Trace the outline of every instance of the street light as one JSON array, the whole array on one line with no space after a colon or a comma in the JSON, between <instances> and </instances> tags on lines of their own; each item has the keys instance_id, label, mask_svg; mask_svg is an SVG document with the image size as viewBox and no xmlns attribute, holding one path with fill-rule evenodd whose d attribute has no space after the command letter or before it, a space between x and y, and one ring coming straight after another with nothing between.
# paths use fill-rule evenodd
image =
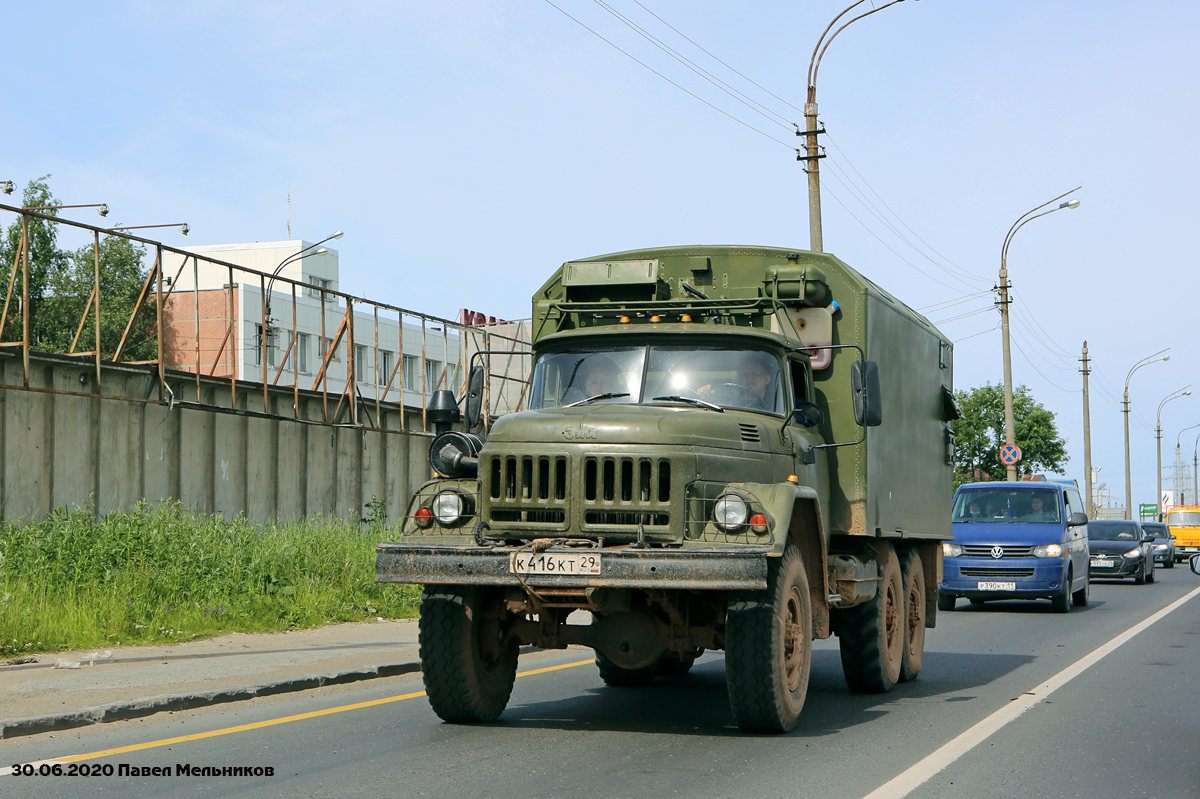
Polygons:
<instances>
[{"instance_id":1,"label":"street light","mask_svg":"<svg viewBox=\"0 0 1200 799\"><path fill-rule=\"evenodd\" d=\"M1170 356L1167 354L1168 348L1153 355L1143 359L1134 365L1128 373L1125 384L1122 412L1124 417L1125 472L1126 506L1125 519L1130 521L1133 517L1131 512L1132 496L1130 458L1129 414L1130 410L1129 399L1129 383L1133 374L1142 367L1156 362L1169 360Z\"/></svg>"},{"instance_id":2,"label":"street light","mask_svg":"<svg viewBox=\"0 0 1200 799\"><path fill-rule=\"evenodd\" d=\"M843 30L854 22L904 0L893 0L850 19L830 35L830 31L843 16L867 0L857 0L834 18L819 38L810 61L807 77L807 100L804 111L807 128L803 134L797 129L796 134L806 136L805 147L806 155L801 156L797 150L797 159L808 163L808 176L810 231L810 251L823 252L819 175L818 163L820 158L817 136L825 131L817 129L816 81L821 59L834 38Z\"/></svg>"},{"instance_id":3,"label":"street light","mask_svg":"<svg viewBox=\"0 0 1200 799\"><path fill-rule=\"evenodd\" d=\"M190 231L190 226L186 223L173 223L171 224L148 225L136 226L122 226L107 229L112 232L155 228L161 228L178 227L183 235L187 235Z\"/></svg>"},{"instance_id":4,"label":"street light","mask_svg":"<svg viewBox=\"0 0 1200 799\"><path fill-rule=\"evenodd\" d=\"M23 210L56 210L85 208L97 208L100 216L105 217L108 215L109 211L107 204L99 204L65 205L44 206L34 207L23 207Z\"/></svg>"},{"instance_id":5,"label":"street light","mask_svg":"<svg viewBox=\"0 0 1200 799\"><path fill-rule=\"evenodd\" d=\"M1042 213L1034 213L1045 207L1061 200L1083 187L1078 187L1025 213L1015 222L1004 239L999 276L999 302L1002 320L1002 331L1004 387L1005 435L1007 445L1016 445L1010 348L1008 283L1006 262L1008 248L1016 232L1027 223L1035 219L1065 208L1072 209L1079 207L1080 201L1076 199L1061 202L1058 206ZM1017 468L1015 463L1006 467L1006 479L1014 482L1017 478Z\"/></svg>"},{"instance_id":6,"label":"street light","mask_svg":"<svg viewBox=\"0 0 1200 799\"><path fill-rule=\"evenodd\" d=\"M1200 466L1200 434L1198 434L1194 446L1193 466L1194 494L1193 505L1200 505L1200 470L1196 467Z\"/></svg>"},{"instance_id":7,"label":"street light","mask_svg":"<svg viewBox=\"0 0 1200 799\"><path fill-rule=\"evenodd\" d=\"M1182 488L1183 484L1182 474L1178 473L1182 471L1181 448L1181 444L1180 439L1183 432L1200 427L1200 423L1181 429L1177 435L1177 453L1176 457L1177 471L1177 485Z\"/></svg>"},{"instance_id":8,"label":"street light","mask_svg":"<svg viewBox=\"0 0 1200 799\"><path fill-rule=\"evenodd\" d=\"M1159 521L1162 514L1162 491L1161 468L1161 440L1162 436L1161 423L1161 414L1163 406L1171 401L1191 394L1189 385L1167 396L1160 404L1158 408L1156 431L1157 455L1157 483L1156 512L1155 521Z\"/></svg>"},{"instance_id":9,"label":"street light","mask_svg":"<svg viewBox=\"0 0 1200 799\"><path fill-rule=\"evenodd\" d=\"M340 239L344 236L344 231L338 230L329 236L316 243L304 248L282 260L274 270L266 287L264 323L264 338L266 334L266 330L270 322L270 299L274 281L284 267L296 260L303 257L305 253L331 240Z\"/></svg>"}]
</instances>

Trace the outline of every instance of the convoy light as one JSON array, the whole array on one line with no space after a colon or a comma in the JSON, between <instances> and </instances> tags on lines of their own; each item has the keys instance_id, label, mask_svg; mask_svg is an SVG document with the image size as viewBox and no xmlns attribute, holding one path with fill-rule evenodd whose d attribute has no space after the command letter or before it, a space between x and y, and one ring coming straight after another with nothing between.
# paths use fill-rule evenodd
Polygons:
<instances>
[{"instance_id":1,"label":"convoy light","mask_svg":"<svg viewBox=\"0 0 1200 799\"><path fill-rule=\"evenodd\" d=\"M757 513L750 516L749 523L752 531L761 535L768 532L768 527L767 520L764 514Z\"/></svg>"},{"instance_id":2,"label":"convoy light","mask_svg":"<svg viewBox=\"0 0 1200 799\"><path fill-rule=\"evenodd\" d=\"M713 520L717 527L727 532L738 530L745 525L749 514L749 506L743 498L735 494L724 494L718 498L714 504Z\"/></svg>"},{"instance_id":3,"label":"convoy light","mask_svg":"<svg viewBox=\"0 0 1200 799\"><path fill-rule=\"evenodd\" d=\"M414 520L418 527L423 528L428 528L432 523L433 519L433 515L428 507L420 507L414 514Z\"/></svg>"},{"instance_id":4,"label":"convoy light","mask_svg":"<svg viewBox=\"0 0 1200 799\"><path fill-rule=\"evenodd\" d=\"M1032 551L1033 557L1044 558L1059 558L1063 556L1064 552L1064 547L1060 544L1055 543L1045 545L1035 546Z\"/></svg>"},{"instance_id":5,"label":"convoy light","mask_svg":"<svg viewBox=\"0 0 1200 799\"><path fill-rule=\"evenodd\" d=\"M962 546L956 543L950 542L942 542L943 557L958 557L962 556L963 552Z\"/></svg>"},{"instance_id":6,"label":"convoy light","mask_svg":"<svg viewBox=\"0 0 1200 799\"><path fill-rule=\"evenodd\" d=\"M459 522L463 514L463 502L462 497L457 491L442 491L435 496L433 503L433 514L440 525L451 526Z\"/></svg>"},{"instance_id":7,"label":"convoy light","mask_svg":"<svg viewBox=\"0 0 1200 799\"><path fill-rule=\"evenodd\" d=\"M628 324L631 321L629 316L625 315L624 315L619 318L620 323L624 324Z\"/></svg>"},{"instance_id":8,"label":"convoy light","mask_svg":"<svg viewBox=\"0 0 1200 799\"><path fill-rule=\"evenodd\" d=\"M653 323L658 323L661 321L661 317L657 315L652 315L650 318L650 322Z\"/></svg>"},{"instance_id":9,"label":"convoy light","mask_svg":"<svg viewBox=\"0 0 1200 799\"><path fill-rule=\"evenodd\" d=\"M686 323L692 321L691 315L687 314L682 314L680 321Z\"/></svg>"}]
</instances>

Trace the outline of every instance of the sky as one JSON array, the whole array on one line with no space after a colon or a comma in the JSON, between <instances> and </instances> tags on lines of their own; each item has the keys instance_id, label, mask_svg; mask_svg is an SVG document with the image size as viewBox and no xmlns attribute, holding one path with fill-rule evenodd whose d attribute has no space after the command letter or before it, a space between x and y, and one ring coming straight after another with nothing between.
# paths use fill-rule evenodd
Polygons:
<instances>
[{"instance_id":1,"label":"sky","mask_svg":"<svg viewBox=\"0 0 1200 799\"><path fill-rule=\"evenodd\" d=\"M457 0L82 2L10 4L3 13L4 57L9 66L0 125L0 178L22 185L49 173L52 192L64 204L107 202L118 225L188 222L192 234L162 233L171 246L289 239L319 240L340 229L341 290L427 314L452 317L463 307L511 320L529 316L529 297L562 262L621 250L685 244L754 244L800 249L809 247L806 175L796 157L809 60L822 31L852 1L582 0ZM825 52L816 87L827 158L821 162L824 247L928 317L955 343L955 385L961 389L1002 381L1001 337L994 288L1005 234L1024 213L1079 186L1080 207L1033 220L1009 244L1014 381L1055 414L1070 455L1065 475L1084 481L1081 345L1090 348L1092 461L1117 504L1124 504L1124 444L1120 400L1130 368L1167 347L1171 360L1147 365L1130 378L1133 502L1155 501L1155 428L1161 411L1165 489L1174 486L1176 441L1190 477L1200 414L1193 249L1186 235L1200 215L1197 145L1200 4L1178 0L1116 3L1106 0L906 0L847 26ZM1196 394L1159 404L1194 381Z\"/></svg>"}]
</instances>

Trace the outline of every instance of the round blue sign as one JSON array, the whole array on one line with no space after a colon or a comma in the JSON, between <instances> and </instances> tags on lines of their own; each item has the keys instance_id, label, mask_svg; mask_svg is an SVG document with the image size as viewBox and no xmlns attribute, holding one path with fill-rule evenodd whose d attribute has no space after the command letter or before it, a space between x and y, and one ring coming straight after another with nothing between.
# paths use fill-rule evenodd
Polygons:
<instances>
[{"instance_id":1,"label":"round blue sign","mask_svg":"<svg viewBox=\"0 0 1200 799\"><path fill-rule=\"evenodd\" d=\"M1021 458L1021 450L1016 444L1004 444L1000 450L1000 458L1003 464L1011 466L1019 462Z\"/></svg>"}]
</instances>

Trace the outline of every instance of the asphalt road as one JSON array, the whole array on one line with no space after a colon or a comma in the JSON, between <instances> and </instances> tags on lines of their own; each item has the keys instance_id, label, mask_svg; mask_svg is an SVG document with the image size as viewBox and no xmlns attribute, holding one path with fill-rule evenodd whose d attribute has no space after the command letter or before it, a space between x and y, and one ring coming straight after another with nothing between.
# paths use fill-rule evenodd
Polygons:
<instances>
[{"instance_id":1,"label":"asphalt road","mask_svg":"<svg viewBox=\"0 0 1200 799\"><path fill-rule=\"evenodd\" d=\"M607 688L601 683L586 649L525 656L509 709L495 725L443 725L427 706L418 675L229 706L220 709L5 741L0 747L4 765L56 759L60 770L112 767L112 776L5 776L0 797L140 797L144 796L329 797L807 797L854 799L885 797L1200 797L1200 580L1186 568L1158 569L1154 585L1094 581L1090 607L1052 614L1048 602L1004 602L943 613L929 636L921 678L885 695L853 695L845 688L835 639L816 644L809 697L798 728L786 736L745 735L732 724L725 695L723 657L708 653L687 678L643 688ZM274 769L271 776L178 776L177 765ZM120 776L121 767L165 767L170 776Z\"/></svg>"}]
</instances>

